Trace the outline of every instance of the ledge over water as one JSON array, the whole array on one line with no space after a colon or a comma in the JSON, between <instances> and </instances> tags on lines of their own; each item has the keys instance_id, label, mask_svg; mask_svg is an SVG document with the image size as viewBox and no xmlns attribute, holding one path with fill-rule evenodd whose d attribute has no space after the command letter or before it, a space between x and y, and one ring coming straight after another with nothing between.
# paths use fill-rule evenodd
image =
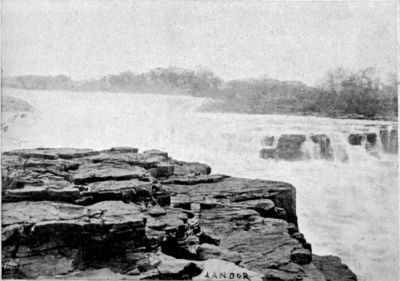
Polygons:
<instances>
[{"instance_id":1,"label":"ledge over water","mask_svg":"<svg viewBox=\"0 0 400 281\"><path fill-rule=\"evenodd\" d=\"M320 257L312 254L312 247L299 231L296 214L296 192L292 185L282 182L254 179L248 179L212 174L209 166L201 163L173 160L166 151L152 150L139 153L136 147L115 147L108 150L96 151L89 149L61 148L43 148L8 151L2 154L2 278L54 278L87 279L100 278L123 279L164 279L223 280L227 279L292 281L297 280L332 281L357 280L355 274L335 256Z\"/></svg>"}]
</instances>

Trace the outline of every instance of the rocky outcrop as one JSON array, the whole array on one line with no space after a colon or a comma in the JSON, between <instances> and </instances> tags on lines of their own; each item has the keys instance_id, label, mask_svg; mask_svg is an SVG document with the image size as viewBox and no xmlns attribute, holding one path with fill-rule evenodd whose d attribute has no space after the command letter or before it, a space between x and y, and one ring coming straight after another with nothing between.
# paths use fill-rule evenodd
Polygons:
<instances>
[{"instance_id":1,"label":"rocky outcrop","mask_svg":"<svg viewBox=\"0 0 400 281\"><path fill-rule=\"evenodd\" d=\"M354 145L361 145L362 137L362 135L360 134L350 134L348 138L348 140L349 144Z\"/></svg>"},{"instance_id":2,"label":"rocky outcrop","mask_svg":"<svg viewBox=\"0 0 400 281\"><path fill-rule=\"evenodd\" d=\"M12 259L18 264L19 273L27 277L36 277L42 275L49 275L64 274L79 268L98 266L105 264L113 270L121 271L135 262L135 258L159 247L165 247L164 243L172 243L171 238L184 251L185 242L183 236L189 236L199 231L198 223L190 220L191 215L186 211L175 209L167 208L164 214L154 216L151 211L134 204L127 204L121 201L110 201L102 202L86 207L63 203L40 201L42 202L28 202L4 203L2 208L3 214L2 236L3 248L3 260ZM180 233L171 237L171 233ZM49 255L50 259L42 258ZM51 273L46 271L52 268ZM180 251L179 247L175 250Z\"/></svg>"},{"instance_id":3,"label":"rocky outcrop","mask_svg":"<svg viewBox=\"0 0 400 281\"><path fill-rule=\"evenodd\" d=\"M364 145L366 149L370 154L374 156L379 157L378 142L380 142L380 146L384 153L396 154L398 151L398 131L394 129L391 129L387 127L382 127L379 132L379 140L376 133L357 133L349 135L348 140L349 144L354 145Z\"/></svg>"},{"instance_id":4,"label":"rocky outcrop","mask_svg":"<svg viewBox=\"0 0 400 281\"><path fill-rule=\"evenodd\" d=\"M286 134L279 136L276 147L271 147L273 143L274 137L266 137L262 143L267 144L268 148L263 148L260 152L260 157L264 159L268 159L275 158L273 159L291 160L289 161L297 160L301 160L304 155L302 148L301 150L303 144L306 140L306 136L298 134Z\"/></svg>"},{"instance_id":5,"label":"rocky outcrop","mask_svg":"<svg viewBox=\"0 0 400 281\"><path fill-rule=\"evenodd\" d=\"M341 262L340 258L333 256L321 256L313 255L313 263L318 270L322 273L327 281L332 280L357 281L356 275L345 265Z\"/></svg>"},{"instance_id":6,"label":"rocky outcrop","mask_svg":"<svg viewBox=\"0 0 400 281\"><path fill-rule=\"evenodd\" d=\"M179 184L174 183L172 184L167 183L169 190L176 195L171 198L171 205L178 207L186 207L192 210L199 206L205 208L210 208L215 205L222 204L231 204L242 203L241 209L249 207L244 204L253 200L262 199L270 199L278 209L274 208L277 212L281 211L282 215L290 222L297 224L295 197L295 188L289 184L281 182L261 180L253 180L233 177L221 176L219 181L208 183L195 182L189 185L188 183L193 181L191 177L187 177L188 182ZM182 182L186 177L181 177ZM260 207L261 212L265 211Z\"/></svg>"},{"instance_id":7,"label":"rocky outcrop","mask_svg":"<svg viewBox=\"0 0 400 281\"><path fill-rule=\"evenodd\" d=\"M260 150L260 158L265 159L272 159L276 158L276 149L272 148L264 148Z\"/></svg>"},{"instance_id":8,"label":"rocky outcrop","mask_svg":"<svg viewBox=\"0 0 400 281\"><path fill-rule=\"evenodd\" d=\"M301 159L303 154L302 155L301 146L302 144L306 139L304 135L297 135L293 134L295 135L282 135L279 137L276 152L278 159L293 160Z\"/></svg>"},{"instance_id":9,"label":"rocky outcrop","mask_svg":"<svg viewBox=\"0 0 400 281\"><path fill-rule=\"evenodd\" d=\"M319 134L307 136L305 135L300 135L293 134L289 135L281 135L278 140L276 147L271 147L273 143L269 142L270 137L266 137L262 143L268 147L260 149L260 158L267 159L275 159L288 160L290 161L308 159L314 157L331 160L333 157L333 150L331 146L329 137L324 134ZM312 154L316 153L319 155L310 155L303 147L306 141L312 142L314 147L316 147L315 152L313 150ZM272 139L273 142L273 136Z\"/></svg>"},{"instance_id":10,"label":"rocky outcrop","mask_svg":"<svg viewBox=\"0 0 400 281\"><path fill-rule=\"evenodd\" d=\"M277 136L267 136L260 142L264 147L259 151L260 158L265 159L285 160L289 161L317 159L332 160L346 162L349 160L348 145L339 140L332 144L332 138L325 134L313 134L307 135L289 134L279 135L277 143L274 142ZM398 131L387 126L383 126L380 130L378 134L374 132L368 132L352 133L342 136L346 138L345 142L356 148L357 146L362 147L372 156L379 158L384 154L396 154L398 151Z\"/></svg>"},{"instance_id":11,"label":"rocky outcrop","mask_svg":"<svg viewBox=\"0 0 400 281\"><path fill-rule=\"evenodd\" d=\"M28 149L5 152L2 156L2 278L52 278L94 279L98 278L127 279L174 279L213 280L217 279L270 280L353 280L354 274L337 260L324 257L313 256L311 247L297 227L295 188L289 184L281 182L230 177L225 175L211 175L211 168L205 164L173 160L165 151L152 150L141 153L134 147L116 147L102 151L94 151L89 149L49 148Z\"/></svg>"}]
</instances>

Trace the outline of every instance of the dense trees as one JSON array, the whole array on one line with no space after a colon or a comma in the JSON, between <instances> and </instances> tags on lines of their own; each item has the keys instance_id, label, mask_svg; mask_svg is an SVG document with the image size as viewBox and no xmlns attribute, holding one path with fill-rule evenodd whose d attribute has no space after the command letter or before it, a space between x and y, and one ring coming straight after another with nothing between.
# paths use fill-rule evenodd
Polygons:
<instances>
[{"instance_id":1,"label":"dense trees","mask_svg":"<svg viewBox=\"0 0 400 281\"><path fill-rule=\"evenodd\" d=\"M398 86L397 77L393 72L383 77L375 68L370 67L356 72L340 68L326 72L322 79L318 81L316 87L310 87L300 82L286 81L281 81L270 79L257 79L239 80L227 82L225 87L220 90L219 96L223 101L206 105L203 110L254 113L262 114L275 113L317 115L336 117L363 118L371 119L397 116L397 92Z\"/></svg>"},{"instance_id":2,"label":"dense trees","mask_svg":"<svg viewBox=\"0 0 400 281\"><path fill-rule=\"evenodd\" d=\"M326 72L314 87L308 86L303 83L295 81L281 81L267 78L235 80L225 82L214 74L211 70L201 67L194 70L170 67L168 68L157 68L141 74L135 74L129 71L114 75L108 75L98 79L78 81L74 81L69 77L63 75L55 76L38 76L30 75L3 79L3 86L17 88L44 90L103 91L142 93L182 94L200 97L210 97L215 101L204 106L202 110L264 114L293 114L318 115L335 117L368 118L397 117L397 94L398 86L397 75L393 72L384 77L374 68L370 67L356 72L340 68Z\"/></svg>"},{"instance_id":3,"label":"dense trees","mask_svg":"<svg viewBox=\"0 0 400 281\"><path fill-rule=\"evenodd\" d=\"M397 116L397 78L393 72L382 78L380 74L375 68L370 67L357 72L353 72L346 70L340 68L326 73L323 79L319 81L317 98L314 102L310 104L304 109L321 113L332 116L355 115L359 115L359 117L374 118L378 116Z\"/></svg>"}]
</instances>

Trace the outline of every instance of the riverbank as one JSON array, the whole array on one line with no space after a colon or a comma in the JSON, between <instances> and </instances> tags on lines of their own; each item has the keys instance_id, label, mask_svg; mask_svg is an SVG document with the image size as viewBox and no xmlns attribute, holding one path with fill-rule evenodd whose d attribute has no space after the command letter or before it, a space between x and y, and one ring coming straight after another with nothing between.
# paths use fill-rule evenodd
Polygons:
<instances>
[{"instance_id":1,"label":"riverbank","mask_svg":"<svg viewBox=\"0 0 400 281\"><path fill-rule=\"evenodd\" d=\"M114 277L161 279L171 277L175 279L227 279L230 274L241 277L250 276L252 280L270 279L279 280L334 280L357 280L355 276L338 258L312 255L312 247L299 231L296 212L296 193L294 187L286 183L273 181L244 179L215 174L211 174L211 168L205 164L173 160L165 151L152 150L139 153L134 147L116 147L108 150L98 151L87 149L60 148L56 149L45 148L10 151L2 154L3 176L2 219L3 249L3 278L20 278L55 277L60 274L70 278L85 277L85 272L100 268L114 272Z\"/></svg>"}]
</instances>

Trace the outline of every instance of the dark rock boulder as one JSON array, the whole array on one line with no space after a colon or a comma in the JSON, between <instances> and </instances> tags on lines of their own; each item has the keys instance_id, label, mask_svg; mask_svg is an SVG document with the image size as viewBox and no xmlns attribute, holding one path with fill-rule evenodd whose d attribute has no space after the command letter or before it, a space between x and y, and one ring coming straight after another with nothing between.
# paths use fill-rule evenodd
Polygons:
<instances>
[{"instance_id":1,"label":"dark rock boulder","mask_svg":"<svg viewBox=\"0 0 400 281\"><path fill-rule=\"evenodd\" d=\"M274 159L276 156L276 150L272 148L264 148L260 150L260 158L265 159Z\"/></svg>"},{"instance_id":2,"label":"dark rock boulder","mask_svg":"<svg viewBox=\"0 0 400 281\"><path fill-rule=\"evenodd\" d=\"M327 281L357 281L357 277L346 265L342 264L340 258L333 256L322 256L312 255L312 264L323 274Z\"/></svg>"},{"instance_id":3,"label":"dark rock boulder","mask_svg":"<svg viewBox=\"0 0 400 281\"><path fill-rule=\"evenodd\" d=\"M351 134L348 136L348 140L349 144L354 145L361 145L361 143L363 136L360 134Z\"/></svg>"},{"instance_id":4,"label":"dark rock boulder","mask_svg":"<svg viewBox=\"0 0 400 281\"><path fill-rule=\"evenodd\" d=\"M375 133L367 133L365 134L367 142L371 145L374 146L376 144L377 140L377 134Z\"/></svg>"},{"instance_id":5,"label":"dark rock boulder","mask_svg":"<svg viewBox=\"0 0 400 281\"><path fill-rule=\"evenodd\" d=\"M304 135L299 135L293 134L291 135L282 135L279 137L277 146L276 150L276 154L277 158L287 160L298 160L302 158L303 154L301 150L301 146L302 144L306 139Z\"/></svg>"},{"instance_id":6,"label":"dark rock boulder","mask_svg":"<svg viewBox=\"0 0 400 281\"><path fill-rule=\"evenodd\" d=\"M380 158L380 154L381 154L380 150L377 144L378 139L377 138L377 134L375 133L367 133L364 135L366 140L365 147L366 151L371 155L377 158Z\"/></svg>"}]
</instances>

